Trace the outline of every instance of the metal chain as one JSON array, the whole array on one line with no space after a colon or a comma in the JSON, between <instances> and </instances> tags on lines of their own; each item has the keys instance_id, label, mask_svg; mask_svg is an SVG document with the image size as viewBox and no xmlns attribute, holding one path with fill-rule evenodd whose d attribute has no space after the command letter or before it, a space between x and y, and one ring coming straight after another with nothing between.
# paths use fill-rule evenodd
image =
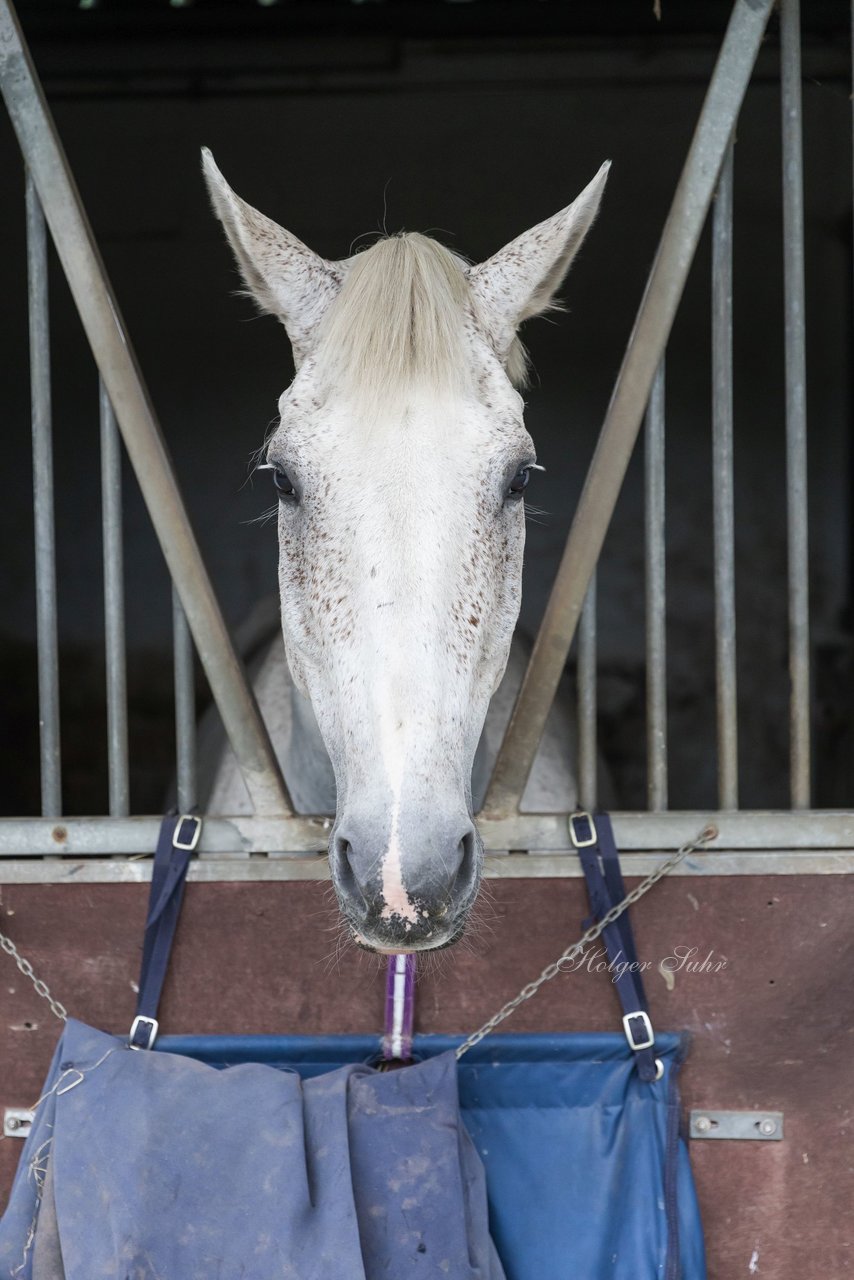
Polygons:
<instances>
[{"instance_id":1,"label":"metal chain","mask_svg":"<svg viewBox=\"0 0 854 1280\"><path fill-rule=\"evenodd\" d=\"M516 997L509 1001L478 1030L468 1037L455 1051L458 1060L490 1033L522 1004L534 996L541 987L560 973L563 965L577 957L587 945L597 939L605 929L641 898L661 879L676 867L688 853L703 847L718 837L718 829L710 824L692 841L685 844L670 858L664 862L591 927L555 961L546 967L536 979L525 986Z\"/></svg>"},{"instance_id":2,"label":"metal chain","mask_svg":"<svg viewBox=\"0 0 854 1280\"><path fill-rule=\"evenodd\" d=\"M41 979L37 978L29 961L21 955L16 946L8 936L0 932L0 948L11 956L22 975L26 977L33 985L37 994L47 1001L54 1015L63 1022L67 1020L67 1011L63 1005L53 997L47 986Z\"/></svg>"},{"instance_id":3,"label":"metal chain","mask_svg":"<svg viewBox=\"0 0 854 1280\"><path fill-rule=\"evenodd\" d=\"M661 879L676 867L688 853L703 847L718 837L718 829L711 825L703 829L694 840L685 844L669 859L664 862L608 912L602 919L592 926L554 962L547 966L535 980L525 986L516 997L509 1001L478 1030L468 1037L456 1050L457 1059L481 1041L522 1004L535 995L541 986L560 974L562 966L573 959L590 943L596 940L606 928L642 897ZM44 981L37 978L29 961L21 955L10 938L0 931L0 948L12 958L20 972L32 983L37 994L47 1001L54 1015L62 1021L67 1021L67 1009L53 997Z\"/></svg>"}]
</instances>

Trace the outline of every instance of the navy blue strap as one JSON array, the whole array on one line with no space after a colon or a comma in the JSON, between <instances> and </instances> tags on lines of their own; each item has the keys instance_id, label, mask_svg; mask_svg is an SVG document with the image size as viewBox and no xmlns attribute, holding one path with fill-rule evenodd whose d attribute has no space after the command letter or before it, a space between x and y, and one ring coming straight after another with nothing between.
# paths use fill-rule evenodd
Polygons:
<instances>
[{"instance_id":1,"label":"navy blue strap","mask_svg":"<svg viewBox=\"0 0 854 1280\"><path fill-rule=\"evenodd\" d=\"M153 863L148 915L146 922L136 1015L129 1037L130 1048L149 1049L153 1046L158 1030L157 1014L183 898L187 869L201 832L201 819L188 815L177 816L172 814L162 820Z\"/></svg>"},{"instance_id":2,"label":"navy blue strap","mask_svg":"<svg viewBox=\"0 0 854 1280\"><path fill-rule=\"evenodd\" d=\"M635 942L628 910L604 930L602 934L624 1016L624 1029L629 1045L634 1051L639 1077L650 1083L657 1075L654 1039ZM626 892L610 819L606 813L576 813L570 818L570 833L584 872L593 921L600 920L626 896Z\"/></svg>"}]
</instances>

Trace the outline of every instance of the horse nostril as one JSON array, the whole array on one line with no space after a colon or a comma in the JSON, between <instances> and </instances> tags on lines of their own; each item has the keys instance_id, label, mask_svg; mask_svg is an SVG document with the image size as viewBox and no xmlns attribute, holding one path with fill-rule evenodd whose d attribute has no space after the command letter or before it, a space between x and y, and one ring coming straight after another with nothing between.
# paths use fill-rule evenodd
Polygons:
<instances>
[{"instance_id":1,"label":"horse nostril","mask_svg":"<svg viewBox=\"0 0 854 1280\"><path fill-rule=\"evenodd\" d=\"M333 842L332 854L336 876L339 888L343 896L349 897L365 906L367 905L365 895L353 869L353 864L354 851L349 841L340 836L336 835Z\"/></svg>"},{"instance_id":2,"label":"horse nostril","mask_svg":"<svg viewBox=\"0 0 854 1280\"><path fill-rule=\"evenodd\" d=\"M466 893L470 891L472 887L477 874L477 842L474 828L470 827L459 842L458 847L459 858L457 871L453 883L453 889L458 892Z\"/></svg>"}]
</instances>

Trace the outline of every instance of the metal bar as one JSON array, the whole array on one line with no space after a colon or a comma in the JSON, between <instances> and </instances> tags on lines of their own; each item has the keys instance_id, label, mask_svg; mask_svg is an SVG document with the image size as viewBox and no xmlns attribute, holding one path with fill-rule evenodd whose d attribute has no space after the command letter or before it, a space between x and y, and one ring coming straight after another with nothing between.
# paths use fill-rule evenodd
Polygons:
<instances>
[{"instance_id":1,"label":"metal bar","mask_svg":"<svg viewBox=\"0 0 854 1280\"><path fill-rule=\"evenodd\" d=\"M721 832L712 850L828 850L841 853L854 851L854 813L823 811L808 813L745 811L721 814L710 811L671 811L663 813L629 812L612 815L616 841L621 851L674 851L711 821ZM10 859L57 854L84 861L87 857L152 855L161 819L158 815L126 818L0 819L0 873ZM332 821L329 817L311 816L288 818L247 815L205 818L200 845L200 856L240 855L234 861L251 861L250 855L265 855L270 849L288 851L286 855L271 855L263 861L326 852ZM567 814L521 814L505 819L483 820L479 825L485 848L492 854L510 850L531 850L531 856L568 849Z\"/></svg>"},{"instance_id":2,"label":"metal bar","mask_svg":"<svg viewBox=\"0 0 854 1280\"><path fill-rule=\"evenodd\" d=\"M99 386L102 494L102 517L108 741L109 811L111 816L121 817L129 815L128 726L125 630L121 457L120 443L115 418L106 389L101 379Z\"/></svg>"},{"instance_id":3,"label":"metal bar","mask_svg":"<svg viewBox=\"0 0 854 1280\"><path fill-rule=\"evenodd\" d=\"M192 639L178 594L173 585L173 629L177 783L177 798L179 811L183 813L193 812L197 803L197 764L193 648Z\"/></svg>"},{"instance_id":4,"label":"metal bar","mask_svg":"<svg viewBox=\"0 0 854 1280\"><path fill-rule=\"evenodd\" d=\"M784 1135L783 1125L784 1113L775 1111L725 1111L704 1109L690 1111L689 1136L697 1140L726 1140L781 1141Z\"/></svg>"},{"instance_id":5,"label":"metal bar","mask_svg":"<svg viewBox=\"0 0 854 1280\"><path fill-rule=\"evenodd\" d=\"M578 794L581 807L592 812L597 808L598 773L597 716L597 621L596 576L594 572L590 582L582 611L579 632L577 681L578 685Z\"/></svg>"},{"instance_id":6,"label":"metal bar","mask_svg":"<svg viewBox=\"0 0 854 1280\"><path fill-rule=\"evenodd\" d=\"M742 811L736 814L723 814L712 811L667 811L659 813L639 812L619 812L611 815L616 842L620 851L649 850L676 850L706 824L713 823L721 833L713 849L814 849L825 847L841 850L854 850L854 812L813 811L809 814L771 811ZM533 854L567 848L567 814L521 814L502 819L483 819L477 824L487 851L528 850Z\"/></svg>"},{"instance_id":7,"label":"metal bar","mask_svg":"<svg viewBox=\"0 0 854 1280\"><path fill-rule=\"evenodd\" d=\"M790 724L790 786L792 808L806 808L810 805L811 781L810 748L810 684L807 480L803 171L799 0L782 0L780 8L782 127L786 426L789 620Z\"/></svg>"},{"instance_id":8,"label":"metal bar","mask_svg":"<svg viewBox=\"0 0 854 1280\"><path fill-rule=\"evenodd\" d=\"M663 358L655 374L645 421L645 598L646 660L647 797L649 810L666 811L668 803L666 636L665 498L665 374Z\"/></svg>"},{"instance_id":9,"label":"metal bar","mask_svg":"<svg viewBox=\"0 0 854 1280\"><path fill-rule=\"evenodd\" d=\"M718 794L720 808L734 811L738 806L738 741L737 718L734 507L733 470L733 398L732 319L733 276L732 257L733 215L733 144L731 140L723 165L714 206L712 228L712 433L715 620Z\"/></svg>"},{"instance_id":10,"label":"metal bar","mask_svg":"<svg viewBox=\"0 0 854 1280\"><path fill-rule=\"evenodd\" d=\"M573 638L583 600L609 524L650 393L653 376L664 349L710 203L722 161L756 59L773 0L736 0L618 378L542 623L496 765L484 808L488 814L506 814L517 810Z\"/></svg>"},{"instance_id":11,"label":"metal bar","mask_svg":"<svg viewBox=\"0 0 854 1280\"><path fill-rule=\"evenodd\" d=\"M843 875L854 874L854 851L835 852L817 849L792 851L713 851L675 868L671 875L693 877ZM86 884L105 883L146 884L151 878L151 860L33 858L2 861L3 884ZM274 860L263 858L224 860L216 858L192 859L187 879L197 883L258 883L330 880L328 858L317 856ZM486 879L557 879L581 877L583 870L573 850L539 855L516 854L487 856L483 873ZM660 866L666 855L642 852L622 854L622 868L627 877L645 877Z\"/></svg>"},{"instance_id":12,"label":"metal bar","mask_svg":"<svg viewBox=\"0 0 854 1280\"><path fill-rule=\"evenodd\" d=\"M171 460L152 407L91 230L10 1L0 0L0 88L40 199L79 314L115 412L132 463L172 577L181 598L199 655L252 801L259 812L291 812L286 788L263 721L226 627L184 508Z\"/></svg>"},{"instance_id":13,"label":"metal bar","mask_svg":"<svg viewBox=\"0 0 854 1280\"><path fill-rule=\"evenodd\" d=\"M47 235L43 211L29 170L26 179L26 212L33 470L36 613L40 740L40 776L42 813L47 816L60 815L62 806L57 602L49 322Z\"/></svg>"}]
</instances>

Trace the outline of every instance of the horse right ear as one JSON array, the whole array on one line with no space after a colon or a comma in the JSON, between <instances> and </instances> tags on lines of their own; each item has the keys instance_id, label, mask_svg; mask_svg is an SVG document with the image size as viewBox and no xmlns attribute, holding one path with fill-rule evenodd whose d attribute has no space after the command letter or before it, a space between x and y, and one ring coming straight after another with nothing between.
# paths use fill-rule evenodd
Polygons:
<instances>
[{"instance_id":1,"label":"horse right ear","mask_svg":"<svg viewBox=\"0 0 854 1280\"><path fill-rule=\"evenodd\" d=\"M527 319L555 308L555 296L597 213L611 163L607 161L574 202L552 217L526 231L485 262L470 269L469 278L477 309L486 334L513 382L521 382L524 366L516 336L519 325Z\"/></svg>"},{"instance_id":2,"label":"horse right ear","mask_svg":"<svg viewBox=\"0 0 854 1280\"><path fill-rule=\"evenodd\" d=\"M237 196L225 180L208 149L202 148L202 168L214 211L222 224L246 286L262 311L276 315L284 324L293 347L295 364L299 364L309 351L320 320L340 289L343 274L339 266L320 257L289 232L250 206Z\"/></svg>"}]
</instances>

